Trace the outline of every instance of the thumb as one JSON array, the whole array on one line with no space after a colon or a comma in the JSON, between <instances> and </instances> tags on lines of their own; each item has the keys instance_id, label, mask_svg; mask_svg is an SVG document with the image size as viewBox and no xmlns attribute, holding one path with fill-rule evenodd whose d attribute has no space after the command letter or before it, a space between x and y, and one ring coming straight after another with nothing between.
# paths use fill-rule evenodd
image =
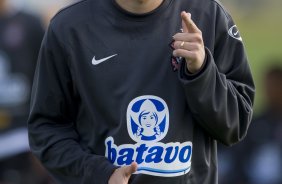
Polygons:
<instances>
[{"instance_id":1,"label":"thumb","mask_svg":"<svg viewBox=\"0 0 282 184\"><path fill-rule=\"evenodd\" d=\"M136 162L133 162L130 166L126 166L122 168L123 170L123 172L124 176L129 178L133 173L137 171L137 167L138 167Z\"/></svg>"}]
</instances>

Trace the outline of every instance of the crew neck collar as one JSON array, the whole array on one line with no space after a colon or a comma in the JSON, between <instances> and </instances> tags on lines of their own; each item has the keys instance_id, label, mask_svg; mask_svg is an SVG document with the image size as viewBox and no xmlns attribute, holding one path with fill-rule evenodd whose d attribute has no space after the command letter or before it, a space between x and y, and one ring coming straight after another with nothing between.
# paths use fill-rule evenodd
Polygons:
<instances>
[{"instance_id":1,"label":"crew neck collar","mask_svg":"<svg viewBox=\"0 0 282 184\"><path fill-rule=\"evenodd\" d=\"M168 8L172 0L163 0L163 2L155 9L147 13L141 14L136 14L128 11L119 6L115 0L105 0L103 1L108 1L111 6L116 13L124 17L124 18L138 20L140 21L145 20L149 18L151 18L160 14L166 9Z\"/></svg>"}]
</instances>

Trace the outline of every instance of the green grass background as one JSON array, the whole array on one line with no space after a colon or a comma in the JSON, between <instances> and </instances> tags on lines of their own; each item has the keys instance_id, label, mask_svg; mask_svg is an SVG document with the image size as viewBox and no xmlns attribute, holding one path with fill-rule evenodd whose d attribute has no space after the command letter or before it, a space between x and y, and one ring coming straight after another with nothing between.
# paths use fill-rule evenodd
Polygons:
<instances>
[{"instance_id":1,"label":"green grass background","mask_svg":"<svg viewBox=\"0 0 282 184\"><path fill-rule=\"evenodd\" d=\"M253 0L254 5L247 8L242 4L234 4L234 0L222 0L223 5L228 9L236 23L239 28L241 35L243 38L252 71L254 78L256 86L255 110L255 114L259 113L263 110L264 106L264 102L263 85L262 83L265 71L268 67L272 65L277 63L271 63L271 58L280 58L280 62L278 64L282 66L282 0L261 0L259 4L254 4L257 2Z\"/></svg>"}]
</instances>

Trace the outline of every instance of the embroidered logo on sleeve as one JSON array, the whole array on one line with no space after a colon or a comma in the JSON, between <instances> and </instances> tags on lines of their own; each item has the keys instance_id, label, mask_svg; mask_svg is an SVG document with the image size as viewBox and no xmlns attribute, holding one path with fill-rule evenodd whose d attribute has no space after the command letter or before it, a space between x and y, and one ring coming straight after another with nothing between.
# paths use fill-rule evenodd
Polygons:
<instances>
[{"instance_id":1,"label":"embroidered logo on sleeve","mask_svg":"<svg viewBox=\"0 0 282 184\"><path fill-rule=\"evenodd\" d=\"M228 30L228 34L232 37L240 41L242 41L242 37L241 37L238 29L236 25L234 25Z\"/></svg>"}]
</instances>

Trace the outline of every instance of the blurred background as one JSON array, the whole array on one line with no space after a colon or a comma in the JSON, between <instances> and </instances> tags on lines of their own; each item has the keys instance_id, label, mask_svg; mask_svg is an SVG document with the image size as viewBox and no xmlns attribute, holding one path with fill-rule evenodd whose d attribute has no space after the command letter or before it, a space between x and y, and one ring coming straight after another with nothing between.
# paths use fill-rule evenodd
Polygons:
<instances>
[{"instance_id":1,"label":"blurred background","mask_svg":"<svg viewBox=\"0 0 282 184\"><path fill-rule=\"evenodd\" d=\"M222 0L222 2L231 14L240 30L247 51L256 86L256 93L254 117L247 136L242 142L229 148L219 144L219 184L282 184L282 48L281 44L282 40L282 0Z\"/></svg>"},{"instance_id":2,"label":"blurred background","mask_svg":"<svg viewBox=\"0 0 282 184\"><path fill-rule=\"evenodd\" d=\"M240 30L247 52L257 88L254 120L245 139L240 143L230 148L219 144L219 184L282 184L282 45L282 0L220 0L232 16ZM0 184L52 184L53 182L39 162L30 154L27 140L26 119L28 112L30 89L38 50L45 30L51 17L61 8L76 1L74 0L50 0L46 1L30 0L0 0Z\"/></svg>"}]
</instances>

